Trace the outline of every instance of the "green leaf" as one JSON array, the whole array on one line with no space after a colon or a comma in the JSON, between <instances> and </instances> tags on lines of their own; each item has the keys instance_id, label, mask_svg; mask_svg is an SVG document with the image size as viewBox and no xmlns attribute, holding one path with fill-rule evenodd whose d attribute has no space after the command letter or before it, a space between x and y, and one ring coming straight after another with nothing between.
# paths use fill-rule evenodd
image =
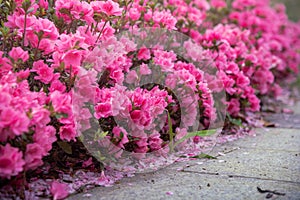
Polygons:
<instances>
[{"instance_id":1,"label":"green leaf","mask_svg":"<svg viewBox=\"0 0 300 200\"><path fill-rule=\"evenodd\" d=\"M237 126L242 127L243 125L242 124L242 120L241 119L233 118L228 114L227 113L228 120L233 124Z\"/></svg>"},{"instance_id":2,"label":"green leaf","mask_svg":"<svg viewBox=\"0 0 300 200\"><path fill-rule=\"evenodd\" d=\"M168 120L169 132L170 143L169 141L169 143L171 151L172 151L174 147L173 146L173 142L174 134L172 128L172 123L170 115L167 109Z\"/></svg>"},{"instance_id":3,"label":"green leaf","mask_svg":"<svg viewBox=\"0 0 300 200\"><path fill-rule=\"evenodd\" d=\"M30 7L27 12L27 14L28 14L34 11L34 7Z\"/></svg>"},{"instance_id":4,"label":"green leaf","mask_svg":"<svg viewBox=\"0 0 300 200\"><path fill-rule=\"evenodd\" d=\"M193 132L191 132L186 135L175 143L174 146L174 147L186 140L192 137L197 136L203 137L210 136L216 133L217 130L216 129L213 129L209 130L204 130Z\"/></svg>"},{"instance_id":5,"label":"green leaf","mask_svg":"<svg viewBox=\"0 0 300 200\"><path fill-rule=\"evenodd\" d=\"M66 142L63 141L59 141L57 142L60 147L64 152L68 154L72 154L72 148L70 144Z\"/></svg>"},{"instance_id":6,"label":"green leaf","mask_svg":"<svg viewBox=\"0 0 300 200\"><path fill-rule=\"evenodd\" d=\"M55 116L57 119L66 118L68 118L68 114L66 113L56 113Z\"/></svg>"},{"instance_id":7,"label":"green leaf","mask_svg":"<svg viewBox=\"0 0 300 200\"><path fill-rule=\"evenodd\" d=\"M105 132L104 132L99 129L98 129L94 136L94 141L97 141L102 139L106 137L108 133L107 131Z\"/></svg>"},{"instance_id":8,"label":"green leaf","mask_svg":"<svg viewBox=\"0 0 300 200\"><path fill-rule=\"evenodd\" d=\"M213 156L203 153L200 154L192 157L191 158L206 159L216 159L218 158Z\"/></svg>"}]
</instances>

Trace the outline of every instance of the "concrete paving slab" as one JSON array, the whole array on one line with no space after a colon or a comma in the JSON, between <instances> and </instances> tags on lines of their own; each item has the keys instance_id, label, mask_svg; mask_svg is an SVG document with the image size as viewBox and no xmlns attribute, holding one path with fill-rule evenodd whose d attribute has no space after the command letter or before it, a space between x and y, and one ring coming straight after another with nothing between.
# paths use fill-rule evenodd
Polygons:
<instances>
[{"instance_id":1,"label":"concrete paving slab","mask_svg":"<svg viewBox=\"0 0 300 200\"><path fill-rule=\"evenodd\" d=\"M247 137L237 141L216 146L210 154L218 156L218 160L207 160L199 159L181 163L177 163L152 173L138 174L134 177L121 179L120 183L108 188L96 188L87 192L92 195L87 199L181 199L264 199L268 196L271 199L300 199L300 131L296 129L280 129L276 128L267 130L258 128L256 137ZM258 192L257 187L274 191L275 190L281 193L285 193L285 196ZM73 200L82 199L85 194L79 194L69 198Z\"/></svg>"},{"instance_id":2,"label":"concrete paving slab","mask_svg":"<svg viewBox=\"0 0 300 200\"><path fill-rule=\"evenodd\" d=\"M300 113L296 114L292 114L276 113L263 113L262 115L266 121L273 123L275 123L276 127L281 128L295 128L300 129ZM299 109L295 110L298 111L298 110Z\"/></svg>"},{"instance_id":3,"label":"concrete paving slab","mask_svg":"<svg viewBox=\"0 0 300 200\"><path fill-rule=\"evenodd\" d=\"M300 129L273 128L261 128L259 129L255 129L255 131L256 137L248 137L229 143L222 145L224 149L225 148L230 148L228 147L235 148L240 147L252 149L271 150L278 151L295 152L299 152L300 150Z\"/></svg>"},{"instance_id":4,"label":"concrete paving slab","mask_svg":"<svg viewBox=\"0 0 300 200\"><path fill-rule=\"evenodd\" d=\"M97 190L97 192L92 192L92 196L87 199L108 199L115 200L124 199L128 200L135 199L148 199L152 200L163 199L221 199L235 200L240 199L265 199L266 195L258 192L256 187L260 187L263 189L275 190L281 193L285 193L284 196L273 195L273 199L299 199L300 195L300 186L295 184L291 184L274 181L270 181L242 178L232 178L202 174L193 173L189 172L190 173L175 173L177 176L170 176L169 180L157 175L153 175L151 180L139 178L138 181L128 185L117 186L113 188L103 188L103 190ZM72 199L82 199L82 195ZM153 183L150 181L154 179Z\"/></svg>"}]
</instances>

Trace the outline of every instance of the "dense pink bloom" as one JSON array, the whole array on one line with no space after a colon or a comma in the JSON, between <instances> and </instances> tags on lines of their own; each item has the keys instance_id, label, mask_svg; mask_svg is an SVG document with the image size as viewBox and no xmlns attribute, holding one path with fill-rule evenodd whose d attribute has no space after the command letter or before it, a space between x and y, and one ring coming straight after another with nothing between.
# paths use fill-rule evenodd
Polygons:
<instances>
[{"instance_id":1,"label":"dense pink bloom","mask_svg":"<svg viewBox=\"0 0 300 200\"><path fill-rule=\"evenodd\" d=\"M145 47L141 48L140 48L138 52L137 56L139 60L146 60L150 59L151 54L150 56L150 50Z\"/></svg>"},{"instance_id":2,"label":"dense pink bloom","mask_svg":"<svg viewBox=\"0 0 300 200\"><path fill-rule=\"evenodd\" d=\"M35 77L36 80L40 80L42 82L46 84L50 83L53 80L54 76L53 69L51 68L47 65L41 60L34 62L33 65L32 71L36 72L39 75Z\"/></svg>"},{"instance_id":3,"label":"dense pink bloom","mask_svg":"<svg viewBox=\"0 0 300 200\"><path fill-rule=\"evenodd\" d=\"M66 88L66 87L62 82L58 80L54 80L53 82L52 80L49 90L51 92L58 91L62 93L65 92Z\"/></svg>"},{"instance_id":4,"label":"dense pink bloom","mask_svg":"<svg viewBox=\"0 0 300 200\"><path fill-rule=\"evenodd\" d=\"M111 68L110 71L110 78L112 79L117 83L121 84L123 82L124 78L124 74L121 69L115 68Z\"/></svg>"},{"instance_id":5,"label":"dense pink bloom","mask_svg":"<svg viewBox=\"0 0 300 200\"><path fill-rule=\"evenodd\" d=\"M16 176L19 172L23 171L23 167L25 163L23 159L22 158L22 152L20 152L18 148L11 147L11 145L9 144L4 145L6 146L0 146L0 177L3 178L9 178L12 176Z\"/></svg>"},{"instance_id":6,"label":"dense pink bloom","mask_svg":"<svg viewBox=\"0 0 300 200\"><path fill-rule=\"evenodd\" d=\"M168 151L167 136L171 124L175 131L173 138L175 142L186 136L191 128L209 128L217 116L217 104L212 96L217 92L225 92L228 98L222 102L227 105L227 112L234 117L260 110L260 96L278 97L284 91L279 85L292 82L299 71L300 56L299 51L300 24L289 21L283 5L270 6L270 0L233 0L231 7L227 9L226 0L203 0L187 1L183 0L145 1L135 0L126 5L115 0L88 1L74 0L55 0L51 13L48 12L48 1L38 1L30 0L30 12L25 15L21 0L17 0L15 9L7 16L4 25L9 28L8 40L1 43L0 62L0 178L9 178L27 170L35 169L43 164L43 157L49 153L58 137L69 142L91 127L90 119L94 117L99 123L108 122L113 118L118 125L109 126L107 136L99 140L99 145L116 158L123 156L123 151L130 150L137 159L148 158L147 152L156 151L155 156ZM156 45L148 43L148 36L153 37L160 32L159 28L171 30L177 30L186 36L181 38L178 34L173 38L172 34L159 38ZM54 181L50 189L55 199L64 199L68 194L66 186ZM196 136L179 144L176 148L185 150L189 141L192 146L202 145L202 137ZM134 37L126 37L121 30L132 31ZM93 104L94 112L82 107L87 103ZM159 32L150 32L139 30L143 26ZM157 79L159 86L149 84L138 86L148 81L156 83ZM111 181L103 175L100 181ZM171 121L165 113L171 113ZM172 39L178 40L172 43Z\"/></svg>"},{"instance_id":7,"label":"dense pink bloom","mask_svg":"<svg viewBox=\"0 0 300 200\"><path fill-rule=\"evenodd\" d=\"M130 113L130 116L134 123L138 125L145 126L149 125L149 124L151 121L151 117L149 113L148 112L144 112L140 110L135 110Z\"/></svg>"},{"instance_id":8,"label":"dense pink bloom","mask_svg":"<svg viewBox=\"0 0 300 200\"><path fill-rule=\"evenodd\" d=\"M23 133L28 131L28 127L30 122L28 118L25 113L22 113L10 107L7 107L1 111L0 118L0 129L7 129L8 133L10 133L8 137L10 138L14 138L16 136L23 134ZM0 136L1 140L3 140L2 136L1 138Z\"/></svg>"},{"instance_id":9,"label":"dense pink bloom","mask_svg":"<svg viewBox=\"0 0 300 200\"><path fill-rule=\"evenodd\" d=\"M232 99L228 102L227 111L230 113L228 114L235 115L240 111L240 103L238 99Z\"/></svg>"},{"instance_id":10,"label":"dense pink bloom","mask_svg":"<svg viewBox=\"0 0 300 200\"><path fill-rule=\"evenodd\" d=\"M112 1L113 0L108 0L106 1L95 1L91 2L92 7L95 13L96 12L102 12L108 15L109 16L120 16L122 15L122 11L123 9L119 7L119 4Z\"/></svg>"},{"instance_id":11,"label":"dense pink bloom","mask_svg":"<svg viewBox=\"0 0 300 200\"><path fill-rule=\"evenodd\" d=\"M43 38L46 38L52 40L56 40L58 38L59 34L57 29L54 23L48 19L45 19L39 18L36 24L36 30L37 32L41 31L43 34Z\"/></svg>"},{"instance_id":12,"label":"dense pink bloom","mask_svg":"<svg viewBox=\"0 0 300 200\"><path fill-rule=\"evenodd\" d=\"M139 73L142 75L148 75L152 73L151 71L147 65L143 63L144 64L140 65L140 69Z\"/></svg>"},{"instance_id":13,"label":"dense pink bloom","mask_svg":"<svg viewBox=\"0 0 300 200\"><path fill-rule=\"evenodd\" d=\"M97 119L102 118L106 118L110 116L112 116L113 112L112 114L112 107L110 103L108 102L104 103L100 103L95 106L95 116Z\"/></svg>"},{"instance_id":14,"label":"dense pink bloom","mask_svg":"<svg viewBox=\"0 0 300 200\"><path fill-rule=\"evenodd\" d=\"M50 113L47 109L43 108L34 108L32 111L32 119L31 123L34 123L32 124L39 127L43 127L47 125L50 121Z\"/></svg>"},{"instance_id":15,"label":"dense pink bloom","mask_svg":"<svg viewBox=\"0 0 300 200\"><path fill-rule=\"evenodd\" d=\"M250 84L250 82L249 78L244 75L245 74L240 73L238 74L237 75L236 82L237 86L241 87L242 88L243 88L248 85Z\"/></svg>"},{"instance_id":16,"label":"dense pink bloom","mask_svg":"<svg viewBox=\"0 0 300 200\"><path fill-rule=\"evenodd\" d=\"M3 53L4 52L0 51L0 67L1 65L0 70L0 79L2 76L3 75L7 73L11 70L12 66L8 63L10 63L8 58L4 57L3 58Z\"/></svg>"},{"instance_id":17,"label":"dense pink bloom","mask_svg":"<svg viewBox=\"0 0 300 200\"><path fill-rule=\"evenodd\" d=\"M29 58L28 52L23 50L21 47L13 47L11 51L10 50L9 55L14 61L18 61L20 59L24 62L26 62Z\"/></svg>"},{"instance_id":18,"label":"dense pink bloom","mask_svg":"<svg viewBox=\"0 0 300 200\"><path fill-rule=\"evenodd\" d=\"M76 67L80 66L81 62L82 52L77 50L71 50L67 52L62 56L62 59L66 66L71 66Z\"/></svg>"},{"instance_id":19,"label":"dense pink bloom","mask_svg":"<svg viewBox=\"0 0 300 200\"><path fill-rule=\"evenodd\" d=\"M76 132L75 126L72 124L66 124L62 126L61 125L59 132L60 138L63 140L69 141L73 140L77 140L75 139L77 135Z\"/></svg>"},{"instance_id":20,"label":"dense pink bloom","mask_svg":"<svg viewBox=\"0 0 300 200\"><path fill-rule=\"evenodd\" d=\"M138 20L139 19L141 15L140 11L136 8L133 8L129 10L129 16L131 20Z\"/></svg>"},{"instance_id":21,"label":"dense pink bloom","mask_svg":"<svg viewBox=\"0 0 300 200\"><path fill-rule=\"evenodd\" d=\"M162 147L163 140L160 138L160 134L157 132L155 132L151 134L148 139L148 143L151 150L154 151L161 149Z\"/></svg>"},{"instance_id":22,"label":"dense pink bloom","mask_svg":"<svg viewBox=\"0 0 300 200\"><path fill-rule=\"evenodd\" d=\"M141 155L138 155L142 157L144 156L144 152L145 154L148 150L148 144L146 136L145 138L138 138L138 140L136 142L137 146L138 146L135 150L136 153L141 153Z\"/></svg>"},{"instance_id":23,"label":"dense pink bloom","mask_svg":"<svg viewBox=\"0 0 300 200\"><path fill-rule=\"evenodd\" d=\"M38 144L36 143L32 143L34 144L29 144L26 146L25 157L25 161L26 163L25 168L26 170L31 169L35 169L43 164L42 158L45 154L46 155L43 148Z\"/></svg>"},{"instance_id":24,"label":"dense pink bloom","mask_svg":"<svg viewBox=\"0 0 300 200\"><path fill-rule=\"evenodd\" d=\"M164 28L176 30L176 28L175 26L177 21L175 17L173 16L172 15L169 11L155 11L153 14L153 21L157 24L162 24Z\"/></svg>"},{"instance_id":25,"label":"dense pink bloom","mask_svg":"<svg viewBox=\"0 0 300 200\"><path fill-rule=\"evenodd\" d=\"M46 11L48 8L48 1L44 0L39 0L38 4L40 8L44 8Z\"/></svg>"},{"instance_id":26,"label":"dense pink bloom","mask_svg":"<svg viewBox=\"0 0 300 200\"><path fill-rule=\"evenodd\" d=\"M33 137L34 141L35 142L40 145L43 149L44 154L48 152L52 149L52 143L56 141L56 131L54 127L52 126L46 126L42 128L37 128Z\"/></svg>"},{"instance_id":27,"label":"dense pink bloom","mask_svg":"<svg viewBox=\"0 0 300 200\"><path fill-rule=\"evenodd\" d=\"M227 6L225 1L223 0L211 0L211 5L216 8L223 8Z\"/></svg>"},{"instance_id":28,"label":"dense pink bloom","mask_svg":"<svg viewBox=\"0 0 300 200\"><path fill-rule=\"evenodd\" d=\"M260 101L257 96L253 95L252 95L248 97L250 104L251 105L250 108L251 111L259 111L260 107Z\"/></svg>"},{"instance_id":29,"label":"dense pink bloom","mask_svg":"<svg viewBox=\"0 0 300 200\"><path fill-rule=\"evenodd\" d=\"M129 72L126 77L126 82L130 84L131 84L135 83L138 79L138 76L135 70L133 70Z\"/></svg>"},{"instance_id":30,"label":"dense pink bloom","mask_svg":"<svg viewBox=\"0 0 300 200\"><path fill-rule=\"evenodd\" d=\"M71 96L70 94L62 93L56 90L50 94L50 99L54 108L56 112L67 114L67 115L72 116L72 109Z\"/></svg>"}]
</instances>

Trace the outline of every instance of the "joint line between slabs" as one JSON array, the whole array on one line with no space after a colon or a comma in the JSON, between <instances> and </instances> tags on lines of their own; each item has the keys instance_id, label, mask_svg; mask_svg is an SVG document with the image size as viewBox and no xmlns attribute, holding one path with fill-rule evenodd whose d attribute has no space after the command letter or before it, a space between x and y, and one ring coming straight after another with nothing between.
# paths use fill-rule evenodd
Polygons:
<instances>
[{"instance_id":1,"label":"joint line between slabs","mask_svg":"<svg viewBox=\"0 0 300 200\"><path fill-rule=\"evenodd\" d=\"M181 172L194 173L204 175L221 176L231 178L238 178L251 179L260 180L271 181L280 182L289 183L293 184L300 185L300 182L291 181L276 179L266 178L256 177L240 175L228 174L221 174L217 172L216 173L212 172L201 172L195 171L183 170L179 171Z\"/></svg>"}]
</instances>

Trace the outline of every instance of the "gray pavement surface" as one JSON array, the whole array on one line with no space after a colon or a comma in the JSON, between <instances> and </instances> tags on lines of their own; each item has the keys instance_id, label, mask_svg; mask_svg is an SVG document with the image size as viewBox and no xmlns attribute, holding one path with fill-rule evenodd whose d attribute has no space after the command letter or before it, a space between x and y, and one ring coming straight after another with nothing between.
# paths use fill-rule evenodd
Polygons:
<instances>
[{"instance_id":1,"label":"gray pavement surface","mask_svg":"<svg viewBox=\"0 0 300 200\"><path fill-rule=\"evenodd\" d=\"M155 172L140 174L130 178L124 178L119 183L107 188L96 188L87 192L91 197L85 197L87 194L82 193L69 198L70 200L89 199L148 199L226 199L234 200L239 199L289 199L293 200L300 199L300 127L296 124L289 126L293 128L270 128L256 129L256 137L246 137L242 139L217 146L213 150L210 155L217 156L217 159L211 160L199 159L176 163ZM275 191L275 193L262 193L258 191L257 187L263 190Z\"/></svg>"}]
</instances>

